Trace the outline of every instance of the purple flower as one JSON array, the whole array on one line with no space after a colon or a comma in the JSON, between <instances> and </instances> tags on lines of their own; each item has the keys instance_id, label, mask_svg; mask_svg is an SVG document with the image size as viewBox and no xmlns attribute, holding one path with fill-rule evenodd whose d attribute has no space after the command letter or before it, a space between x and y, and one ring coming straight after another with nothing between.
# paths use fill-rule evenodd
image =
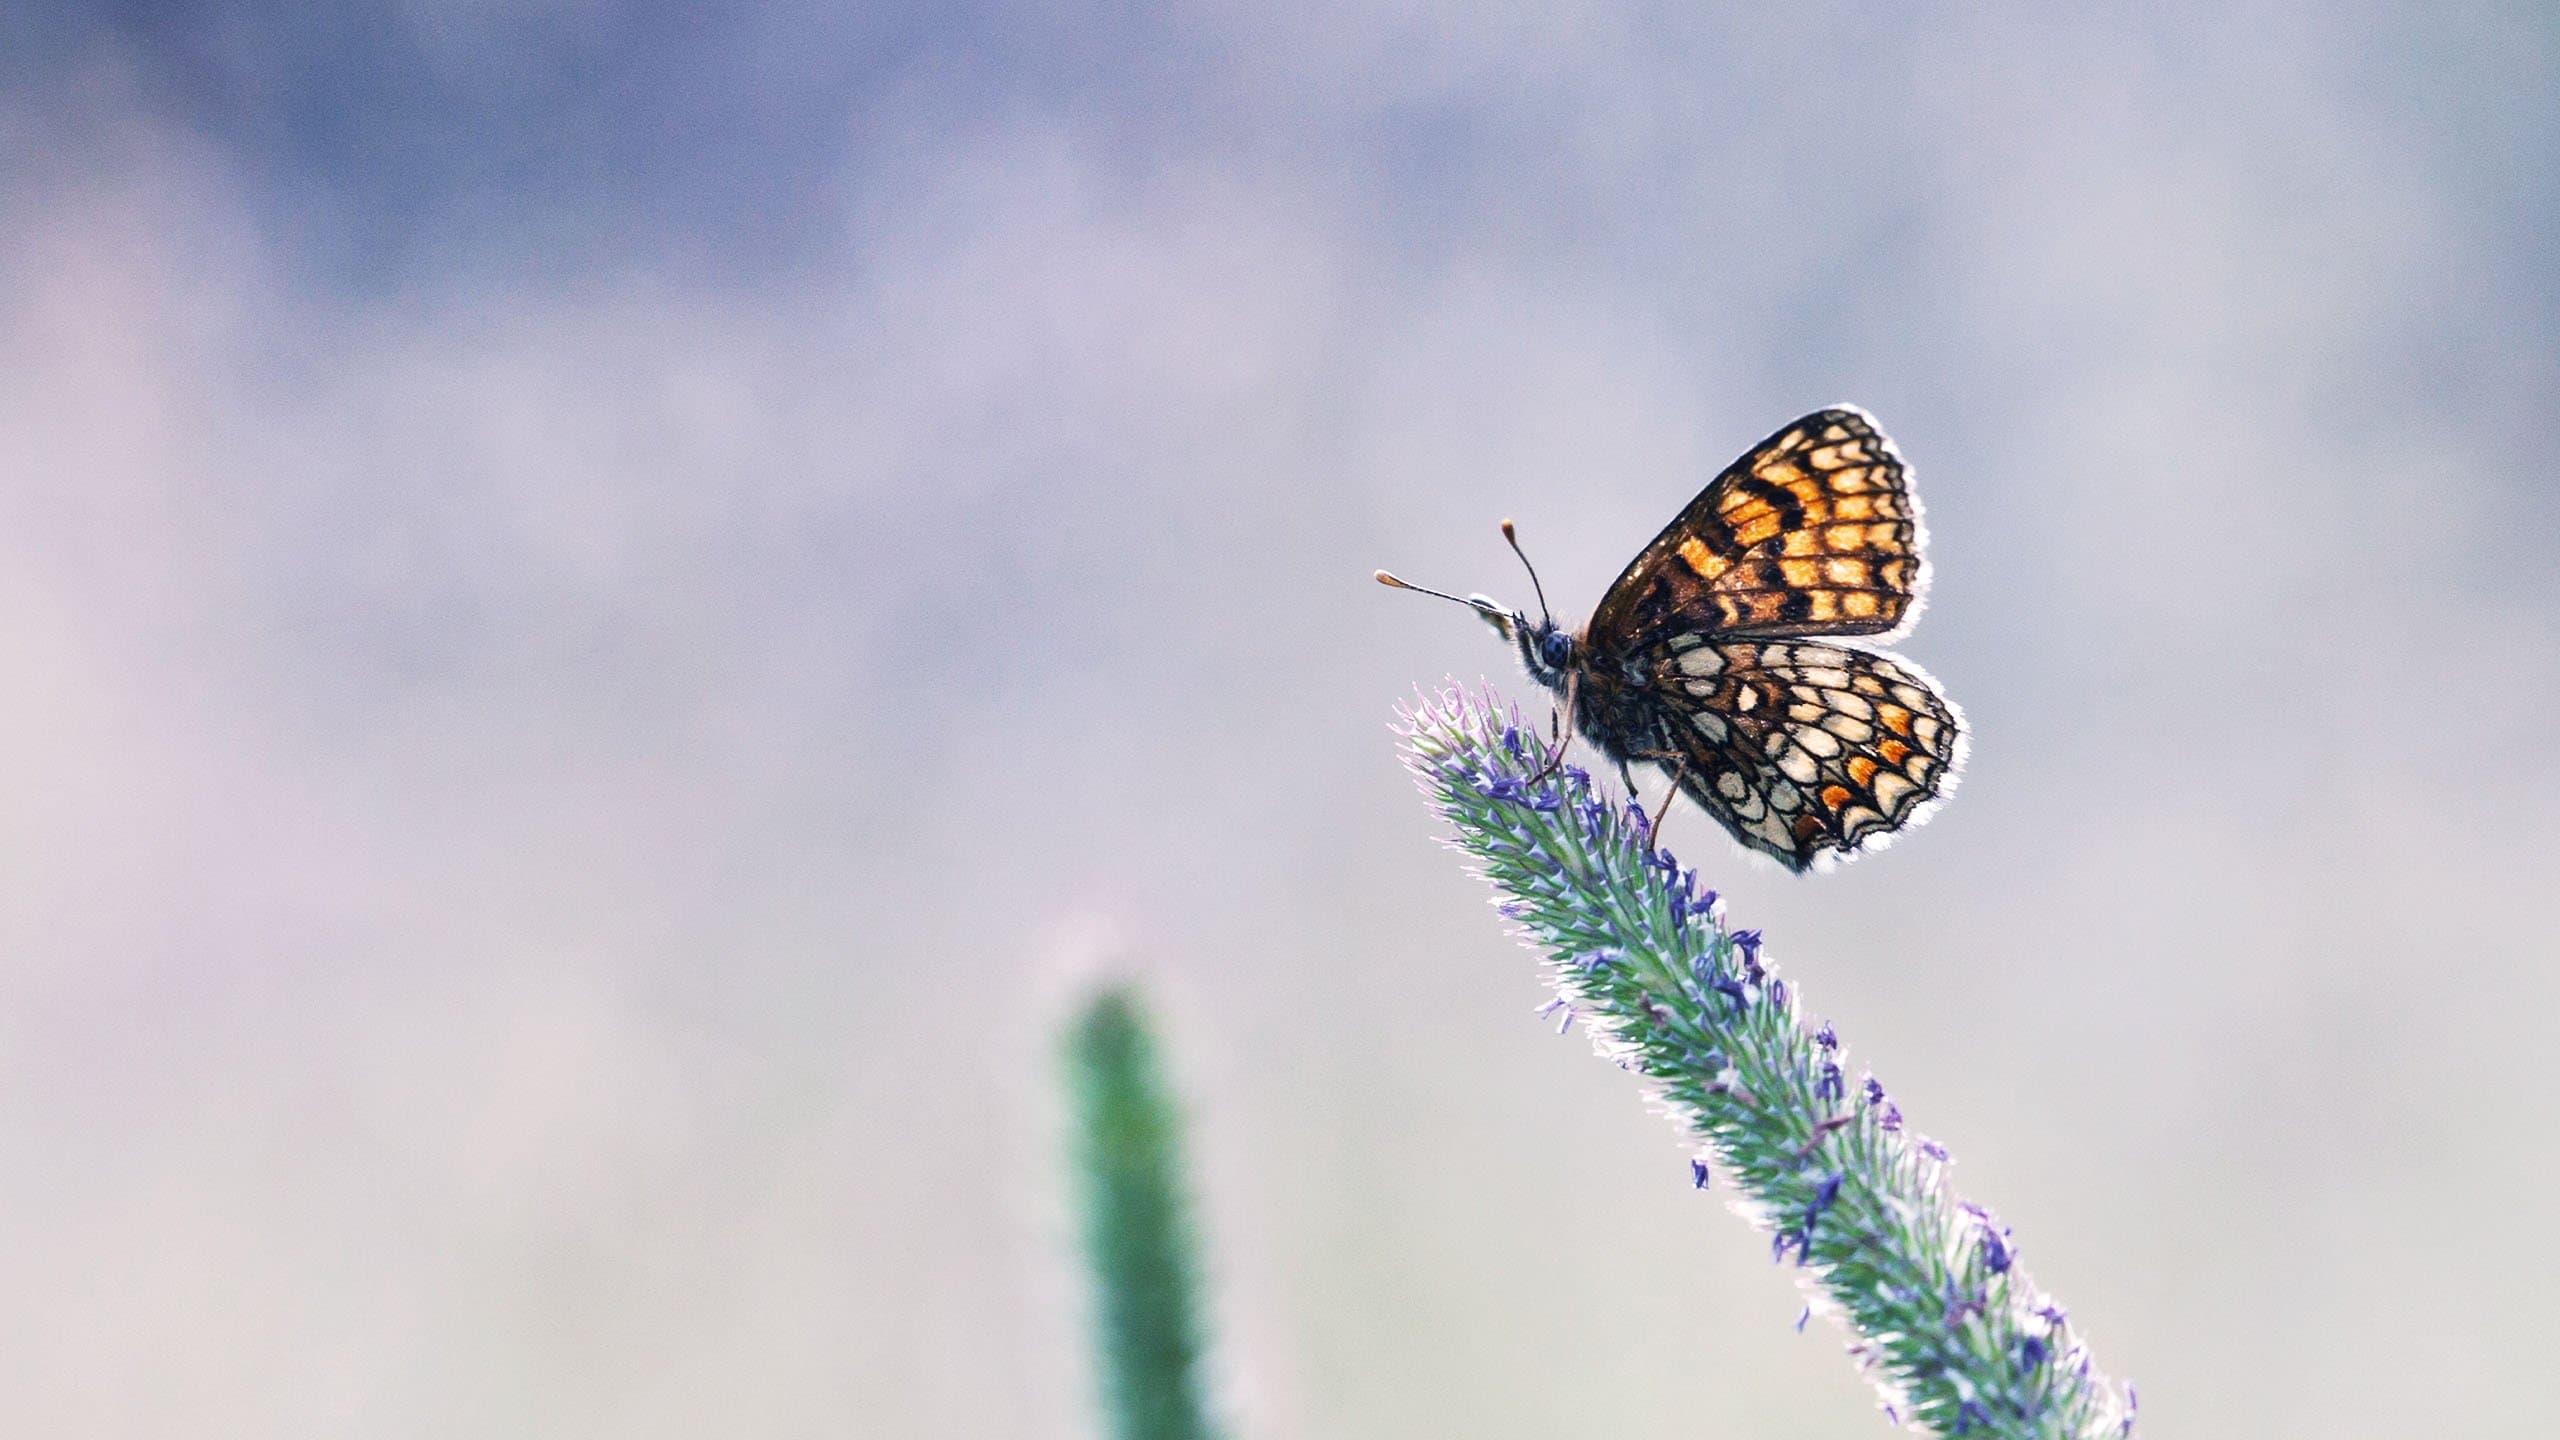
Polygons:
<instances>
[{"instance_id":1,"label":"purple flower","mask_svg":"<svg viewBox=\"0 0 2560 1440\"><path fill-rule=\"evenodd\" d=\"M1810 1229L1784 1230L1775 1231L1772 1237L1772 1263L1782 1263L1791 1249L1795 1251L1797 1265L1801 1267L1809 1259Z\"/></svg>"},{"instance_id":2,"label":"purple flower","mask_svg":"<svg viewBox=\"0 0 2560 1440\"><path fill-rule=\"evenodd\" d=\"M1802 1244L1809 1246L1811 1236L1820 1217L1835 1203L1843 1182L1843 1172L1833 1171L1819 1184L1812 1200L1805 1210L1801 1224Z\"/></svg>"},{"instance_id":3,"label":"purple flower","mask_svg":"<svg viewBox=\"0 0 2560 1440\"><path fill-rule=\"evenodd\" d=\"M1981 1291L1965 1291L1958 1288L1951 1276L1945 1283L1941 1323L1951 1331L1969 1314L1980 1313L1984 1309Z\"/></svg>"},{"instance_id":4,"label":"purple flower","mask_svg":"<svg viewBox=\"0 0 2560 1440\"><path fill-rule=\"evenodd\" d=\"M1648 1076L1697 1133L1689 1169L1693 1187L1727 1189L1760 1219L1774 1260L1812 1269L1811 1243L1823 1239L1826 1269L1807 1290L1835 1308L1862 1363L1887 1390L1886 1415L1900 1425L1986 1436L2041 1417L2068 1421L2053 1433L2092 1434L2102 1408L2111 1434L2128 1398L2097 1374L2074 1378L2088 1355L2029 1279L2010 1234L1987 1215L1958 1210L1947 1183L1945 1149L1909 1127L1880 1080L1864 1072L1854 1093L1845 1076L1845 1044L1830 1023L1798 1023L1797 976L1777 977L1759 931L1729 929L1719 896L1656 842L1650 806L1557 755L1529 722L1482 697L1452 692L1409 711L1407 761L1461 844L1503 892L1504 914L1545 953L1555 996L1540 1011L1569 1032L1583 1006L1594 1006L1605 1057ZM1810 1304L1793 1321L1810 1326Z\"/></svg>"},{"instance_id":5,"label":"purple flower","mask_svg":"<svg viewBox=\"0 0 2560 1440\"><path fill-rule=\"evenodd\" d=\"M1793 1328L1797 1334L1802 1334L1810 1317L1810 1305L1808 1304L1800 1312L1794 1323Z\"/></svg>"}]
</instances>

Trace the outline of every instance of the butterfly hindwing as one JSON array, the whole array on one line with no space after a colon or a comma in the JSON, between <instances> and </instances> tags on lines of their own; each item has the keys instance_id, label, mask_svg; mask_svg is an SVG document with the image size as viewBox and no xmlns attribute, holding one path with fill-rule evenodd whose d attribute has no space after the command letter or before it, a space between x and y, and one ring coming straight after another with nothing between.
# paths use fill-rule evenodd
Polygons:
<instances>
[{"instance_id":1,"label":"butterfly hindwing","mask_svg":"<svg viewBox=\"0 0 2560 1440\"><path fill-rule=\"evenodd\" d=\"M1626 568L1604 597L1587 632L1600 649L1629 654L1667 633L1690 631L1759 638L1886 634L1914 619L1925 578L1918 510L1907 469L1892 444L1863 411L1843 406L1814 411L1771 436L1721 473Z\"/></svg>"},{"instance_id":2,"label":"butterfly hindwing","mask_svg":"<svg viewBox=\"0 0 2560 1440\"><path fill-rule=\"evenodd\" d=\"M1961 716L1927 676L1896 656L1813 642L1783 643L1678 637L1651 656L1664 737L1682 758L1672 762L1685 792L1743 843L1798 871L1856 852L1923 818L1928 807L1953 787L1965 743Z\"/></svg>"}]
</instances>

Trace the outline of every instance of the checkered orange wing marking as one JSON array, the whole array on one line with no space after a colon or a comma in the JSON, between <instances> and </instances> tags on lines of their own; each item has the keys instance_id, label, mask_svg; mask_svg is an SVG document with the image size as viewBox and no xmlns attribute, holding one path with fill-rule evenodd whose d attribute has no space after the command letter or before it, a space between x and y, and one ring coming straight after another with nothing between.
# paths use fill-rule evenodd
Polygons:
<instances>
[{"instance_id":1,"label":"checkered orange wing marking","mask_svg":"<svg viewBox=\"0 0 2560 1440\"><path fill-rule=\"evenodd\" d=\"M1681 788L1741 842L1800 872L1854 854L1919 821L1956 780L1966 741L1961 716L1928 676L1897 656L1813 642L1690 641L1669 644L1654 656L1654 686L1669 713L1667 736L1684 757Z\"/></svg>"},{"instance_id":2,"label":"checkered orange wing marking","mask_svg":"<svg viewBox=\"0 0 2560 1440\"><path fill-rule=\"evenodd\" d=\"M1623 572L1595 613L1590 634L1628 649L1667 629L1690 629L1757 638L1882 634L1899 629L1915 616L1925 576L1918 511L1907 468L1887 437L1858 409L1838 406L1809 414L1771 436L1718 476Z\"/></svg>"}]
</instances>

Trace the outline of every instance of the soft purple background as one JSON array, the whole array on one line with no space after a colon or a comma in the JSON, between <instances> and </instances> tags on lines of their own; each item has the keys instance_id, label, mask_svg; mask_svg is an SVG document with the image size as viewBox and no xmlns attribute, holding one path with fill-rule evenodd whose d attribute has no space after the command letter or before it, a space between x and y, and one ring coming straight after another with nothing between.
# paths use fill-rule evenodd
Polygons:
<instances>
[{"instance_id":1,"label":"soft purple background","mask_svg":"<svg viewBox=\"0 0 2560 1440\"><path fill-rule=\"evenodd\" d=\"M1945 681L1979 729L1964 792L1905 846L1811 882L1747 863L1691 813L1670 834L2003 1217L2165 1436L2532 1434L2548 1428L2549 1253L2560 610L2560 28L2540 6L1960 7L1877 20L1873 7L1334 5L523 5L0 7L0 1330L0 1434L36 1436L1090 1436L1048 1037L1092 976L1148 976L1194 1108L1231 1406L1246 1437L1881 1436L1869 1396L1746 1227L1686 1186L1685 1151L1623 1076L1530 1017L1540 983L1428 829L1384 729L1414 682L1508 668L1475 620L1369 584L1372 567L1517 596L1493 522L1511 514L1573 613L1711 472L1785 418L1838 398L1874 409L1919 468L1940 580L1909 652Z\"/></svg>"}]
</instances>

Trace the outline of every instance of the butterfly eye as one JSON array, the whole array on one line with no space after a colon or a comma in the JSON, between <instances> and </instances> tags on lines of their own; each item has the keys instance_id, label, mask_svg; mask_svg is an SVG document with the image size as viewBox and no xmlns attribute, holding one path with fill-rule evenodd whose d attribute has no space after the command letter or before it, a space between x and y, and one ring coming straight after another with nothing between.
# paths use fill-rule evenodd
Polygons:
<instances>
[{"instance_id":1,"label":"butterfly eye","mask_svg":"<svg viewBox=\"0 0 2560 1440\"><path fill-rule=\"evenodd\" d=\"M1569 636L1559 630L1549 629L1540 639L1540 656L1549 667L1559 670L1568 669L1572 656L1572 642Z\"/></svg>"}]
</instances>

